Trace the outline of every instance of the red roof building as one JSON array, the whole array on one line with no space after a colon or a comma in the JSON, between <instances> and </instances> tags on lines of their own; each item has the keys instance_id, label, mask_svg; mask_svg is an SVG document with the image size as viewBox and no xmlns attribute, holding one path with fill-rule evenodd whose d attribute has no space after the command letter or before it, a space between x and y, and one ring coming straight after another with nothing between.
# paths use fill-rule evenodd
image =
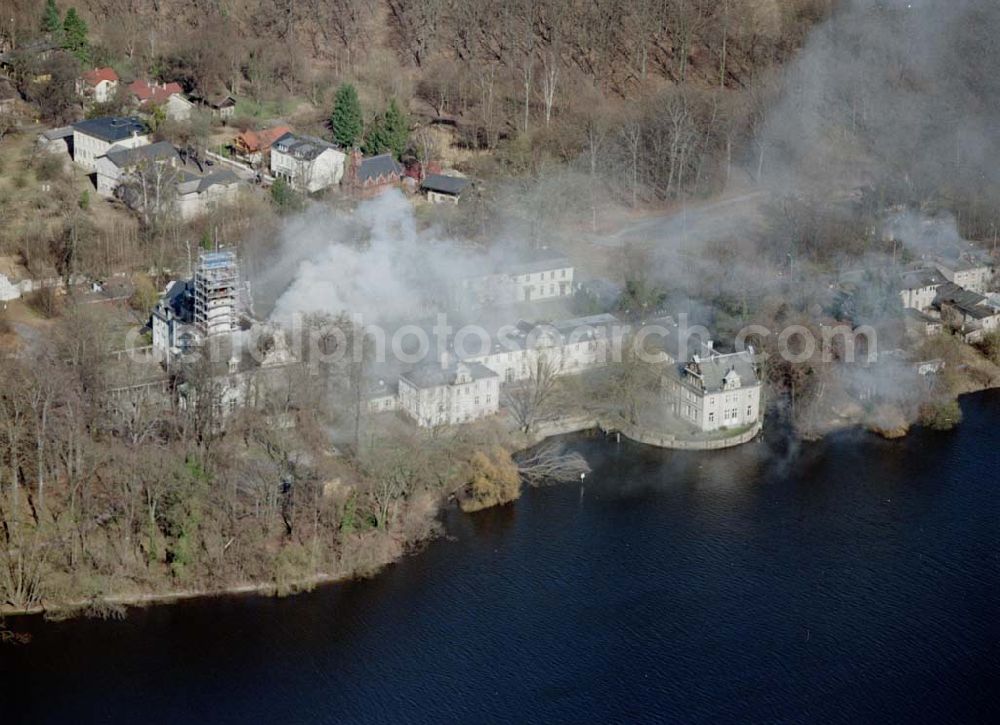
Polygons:
<instances>
[{"instance_id":1,"label":"red roof building","mask_svg":"<svg viewBox=\"0 0 1000 725\"><path fill-rule=\"evenodd\" d=\"M233 145L237 152L243 155L259 154L268 151L273 143L282 136L292 131L288 125L280 125L273 128L258 131L250 130L244 131L237 135Z\"/></svg>"},{"instance_id":2,"label":"red roof building","mask_svg":"<svg viewBox=\"0 0 1000 725\"><path fill-rule=\"evenodd\" d=\"M179 83L174 82L168 83L155 83L151 84L146 81L140 80L135 80L127 88L130 94L136 97L140 103L152 102L158 104L166 103L170 96L176 94L181 94L183 90Z\"/></svg>"},{"instance_id":3,"label":"red roof building","mask_svg":"<svg viewBox=\"0 0 1000 725\"><path fill-rule=\"evenodd\" d=\"M119 82L119 77L113 68L107 67L95 68L82 74L82 79L91 86L95 86L102 81L113 82Z\"/></svg>"}]
</instances>

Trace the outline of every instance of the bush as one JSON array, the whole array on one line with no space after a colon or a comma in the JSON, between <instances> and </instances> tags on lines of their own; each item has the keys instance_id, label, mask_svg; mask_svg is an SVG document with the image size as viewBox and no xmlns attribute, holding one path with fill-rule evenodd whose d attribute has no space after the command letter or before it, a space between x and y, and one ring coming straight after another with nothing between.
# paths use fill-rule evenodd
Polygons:
<instances>
[{"instance_id":1,"label":"bush","mask_svg":"<svg viewBox=\"0 0 1000 725\"><path fill-rule=\"evenodd\" d=\"M52 181L63 177L65 166L62 156L46 153L40 156L35 166L35 175L39 181Z\"/></svg>"},{"instance_id":2,"label":"bush","mask_svg":"<svg viewBox=\"0 0 1000 725\"><path fill-rule=\"evenodd\" d=\"M478 450L469 461L470 473L469 480L459 504L464 511L474 511L510 502L518 498L520 494L521 480L517 466L507 451L501 448L495 448L488 454Z\"/></svg>"},{"instance_id":3,"label":"bush","mask_svg":"<svg viewBox=\"0 0 1000 725\"><path fill-rule=\"evenodd\" d=\"M302 208L303 204L303 199L287 182L282 179L277 179L271 187L270 191L272 200L279 212L284 213L296 211Z\"/></svg>"},{"instance_id":4,"label":"bush","mask_svg":"<svg viewBox=\"0 0 1000 725\"><path fill-rule=\"evenodd\" d=\"M958 400L950 400L945 402L929 403L922 406L920 410L920 423L930 429L942 431L952 429L962 421L962 413Z\"/></svg>"}]
</instances>

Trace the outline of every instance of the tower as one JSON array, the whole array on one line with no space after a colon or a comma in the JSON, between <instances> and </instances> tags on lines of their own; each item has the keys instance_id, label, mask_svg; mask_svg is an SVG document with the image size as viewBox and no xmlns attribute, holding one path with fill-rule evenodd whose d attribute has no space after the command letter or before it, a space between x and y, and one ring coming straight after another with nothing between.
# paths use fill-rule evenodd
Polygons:
<instances>
[{"instance_id":1,"label":"tower","mask_svg":"<svg viewBox=\"0 0 1000 725\"><path fill-rule=\"evenodd\" d=\"M239 278L236 256L233 251L217 251L200 254L194 278L194 301L195 323L201 333L206 337L219 334L227 334L237 329L237 302Z\"/></svg>"}]
</instances>

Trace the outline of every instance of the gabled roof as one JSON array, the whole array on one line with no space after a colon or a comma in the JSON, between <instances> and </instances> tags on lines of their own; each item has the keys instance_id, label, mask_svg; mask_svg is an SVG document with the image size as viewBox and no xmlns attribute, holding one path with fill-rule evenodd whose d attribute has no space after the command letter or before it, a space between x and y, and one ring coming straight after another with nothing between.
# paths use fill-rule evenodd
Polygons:
<instances>
[{"instance_id":1,"label":"gabled roof","mask_svg":"<svg viewBox=\"0 0 1000 725\"><path fill-rule=\"evenodd\" d=\"M237 144L241 145L250 152L263 151L269 149L274 142L286 134L290 133L291 129L286 125L281 125L268 129L258 131L250 130L244 131L237 135L235 140Z\"/></svg>"},{"instance_id":2,"label":"gabled roof","mask_svg":"<svg viewBox=\"0 0 1000 725\"><path fill-rule=\"evenodd\" d=\"M438 174L433 174L427 176L421 185L421 189L454 196L459 196L471 183L468 179L460 177Z\"/></svg>"},{"instance_id":3,"label":"gabled roof","mask_svg":"<svg viewBox=\"0 0 1000 725\"><path fill-rule=\"evenodd\" d=\"M130 148L119 146L112 146L105 154L106 158L119 168L127 168L146 161L162 161L179 159L179 153L169 142L161 141L156 143Z\"/></svg>"},{"instance_id":4,"label":"gabled roof","mask_svg":"<svg viewBox=\"0 0 1000 725\"><path fill-rule=\"evenodd\" d=\"M72 125L76 132L98 138L106 142L112 143L130 138L134 135L144 135L148 132L144 123L136 117L102 117L78 122Z\"/></svg>"},{"instance_id":5,"label":"gabled roof","mask_svg":"<svg viewBox=\"0 0 1000 725\"><path fill-rule=\"evenodd\" d=\"M239 182L239 178L231 169L224 169L201 176L197 176L186 172L182 172L182 178L177 185L178 194L183 195L195 193L201 193L213 186L220 185L228 185Z\"/></svg>"},{"instance_id":6,"label":"gabled roof","mask_svg":"<svg viewBox=\"0 0 1000 725\"><path fill-rule=\"evenodd\" d=\"M137 97L140 102L165 103L173 94L181 94L183 90L179 83L174 82L168 83L150 83L144 80L135 80L126 88L129 92Z\"/></svg>"},{"instance_id":7,"label":"gabled roof","mask_svg":"<svg viewBox=\"0 0 1000 725\"><path fill-rule=\"evenodd\" d=\"M364 158L358 167L356 174L357 182L364 183L371 181L377 181L379 177L389 178L394 175L401 176L403 172L403 167L393 158L391 154L384 154L375 156Z\"/></svg>"},{"instance_id":8,"label":"gabled roof","mask_svg":"<svg viewBox=\"0 0 1000 725\"><path fill-rule=\"evenodd\" d=\"M510 274L521 274L567 268L573 267L569 258L557 251L546 249L530 251L522 257L522 261L509 267Z\"/></svg>"},{"instance_id":9,"label":"gabled roof","mask_svg":"<svg viewBox=\"0 0 1000 725\"><path fill-rule=\"evenodd\" d=\"M73 130L72 126L65 126L46 130L40 134L41 136L48 141L53 141L57 139L64 139L73 135Z\"/></svg>"},{"instance_id":10,"label":"gabled roof","mask_svg":"<svg viewBox=\"0 0 1000 725\"><path fill-rule=\"evenodd\" d=\"M113 68L109 67L94 68L94 69L84 72L81 76L82 80L95 87L101 81L115 82L119 81L119 77Z\"/></svg>"},{"instance_id":11,"label":"gabled roof","mask_svg":"<svg viewBox=\"0 0 1000 725\"><path fill-rule=\"evenodd\" d=\"M985 301L986 297L977 293L963 288L953 283L947 283L938 288L934 302L935 304L950 303L962 307L975 307Z\"/></svg>"},{"instance_id":12,"label":"gabled roof","mask_svg":"<svg viewBox=\"0 0 1000 725\"><path fill-rule=\"evenodd\" d=\"M338 150L334 144L312 136L299 135L289 132L284 134L273 143L273 148L302 160L313 160L327 150Z\"/></svg>"}]
</instances>

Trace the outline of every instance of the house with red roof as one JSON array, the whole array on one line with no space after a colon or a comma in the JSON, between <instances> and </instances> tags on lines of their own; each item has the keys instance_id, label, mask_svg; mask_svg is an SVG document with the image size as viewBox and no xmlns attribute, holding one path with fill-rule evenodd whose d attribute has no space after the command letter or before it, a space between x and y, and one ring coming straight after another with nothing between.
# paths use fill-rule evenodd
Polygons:
<instances>
[{"instance_id":1,"label":"house with red roof","mask_svg":"<svg viewBox=\"0 0 1000 725\"><path fill-rule=\"evenodd\" d=\"M235 138L232 145L237 156L251 163L256 164L262 161L269 154L271 147L279 138L292 131L288 125L279 125L272 128L259 131L251 130L246 130L238 134Z\"/></svg>"},{"instance_id":2,"label":"house with red roof","mask_svg":"<svg viewBox=\"0 0 1000 725\"><path fill-rule=\"evenodd\" d=\"M113 68L106 67L92 69L83 73L76 83L77 94L86 98L91 98L98 103L105 103L111 100L116 92L119 84L119 77Z\"/></svg>"},{"instance_id":3,"label":"house with red roof","mask_svg":"<svg viewBox=\"0 0 1000 725\"><path fill-rule=\"evenodd\" d=\"M138 79L127 86L127 90L130 95L137 103L141 109L145 110L152 106L159 106L163 108L167 117L173 120L189 120L194 104L183 95L183 90L180 84L176 82L164 83L150 82Z\"/></svg>"}]
</instances>

